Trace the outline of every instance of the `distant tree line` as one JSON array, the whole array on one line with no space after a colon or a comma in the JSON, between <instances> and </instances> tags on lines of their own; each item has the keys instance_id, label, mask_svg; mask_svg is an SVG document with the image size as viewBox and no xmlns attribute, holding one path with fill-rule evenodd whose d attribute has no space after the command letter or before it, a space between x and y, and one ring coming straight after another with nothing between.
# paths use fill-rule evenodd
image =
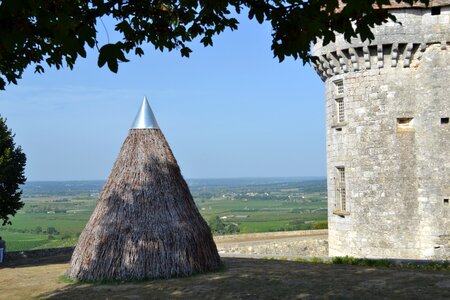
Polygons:
<instances>
[{"instance_id":1,"label":"distant tree line","mask_svg":"<svg viewBox=\"0 0 450 300\"><path fill-rule=\"evenodd\" d=\"M58 235L61 233L54 227L50 226L45 229L44 229L40 226L38 226L33 229L23 229L7 227L0 227L0 230L3 231L13 232L20 233L43 234L54 235Z\"/></svg>"},{"instance_id":2,"label":"distant tree line","mask_svg":"<svg viewBox=\"0 0 450 300\"><path fill-rule=\"evenodd\" d=\"M239 227L237 224L233 223L226 223L221 220L218 216L213 216L208 220L208 224L213 234L232 234L239 233L240 231Z\"/></svg>"},{"instance_id":3,"label":"distant tree line","mask_svg":"<svg viewBox=\"0 0 450 300\"><path fill-rule=\"evenodd\" d=\"M57 207L49 205L35 204L26 204L23 210L27 213L49 213L47 212L56 213L66 213L67 211L67 209Z\"/></svg>"},{"instance_id":4,"label":"distant tree line","mask_svg":"<svg viewBox=\"0 0 450 300\"><path fill-rule=\"evenodd\" d=\"M274 231L284 231L305 230L310 230L327 229L328 227L328 222L326 221L318 221L309 223L305 223L304 221L297 220L299 221L294 220L294 221L289 222L289 224L283 227L273 230Z\"/></svg>"}]
</instances>

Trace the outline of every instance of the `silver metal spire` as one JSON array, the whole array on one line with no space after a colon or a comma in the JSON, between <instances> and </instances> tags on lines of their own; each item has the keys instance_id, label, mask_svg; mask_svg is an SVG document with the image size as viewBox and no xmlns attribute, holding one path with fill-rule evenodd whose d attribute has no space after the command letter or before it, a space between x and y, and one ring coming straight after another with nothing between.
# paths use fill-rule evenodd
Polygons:
<instances>
[{"instance_id":1,"label":"silver metal spire","mask_svg":"<svg viewBox=\"0 0 450 300\"><path fill-rule=\"evenodd\" d=\"M159 129L159 127L155 117L151 109L146 97L144 96L141 106L136 116L132 125L131 129Z\"/></svg>"}]
</instances>

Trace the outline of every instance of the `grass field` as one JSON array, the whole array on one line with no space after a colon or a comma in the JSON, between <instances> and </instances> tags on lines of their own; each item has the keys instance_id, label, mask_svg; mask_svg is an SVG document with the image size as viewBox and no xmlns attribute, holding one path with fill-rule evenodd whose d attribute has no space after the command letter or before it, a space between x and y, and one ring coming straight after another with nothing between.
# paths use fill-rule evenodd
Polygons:
<instances>
[{"instance_id":1,"label":"grass field","mask_svg":"<svg viewBox=\"0 0 450 300\"><path fill-rule=\"evenodd\" d=\"M6 227L0 229L0 235L7 243L7 250L10 251L62 247L75 245L78 237L90 216L91 212L86 212L77 214L42 214L18 213L13 219L13 225ZM58 234L49 234L45 232L48 227L54 227L58 232ZM40 226L44 232L40 233L31 232Z\"/></svg>"},{"instance_id":2,"label":"grass field","mask_svg":"<svg viewBox=\"0 0 450 300\"><path fill-rule=\"evenodd\" d=\"M7 243L7 251L29 250L36 249L56 248L61 247L74 246L78 239L73 237L66 239L60 239L56 238L53 240L49 240L47 235L28 234L0 231L2 237Z\"/></svg>"},{"instance_id":3,"label":"grass field","mask_svg":"<svg viewBox=\"0 0 450 300\"><path fill-rule=\"evenodd\" d=\"M322 180L282 182L268 183L257 183L233 182L233 184L222 184L216 181L212 184L200 184L191 185L191 191L199 209L202 215L207 221L215 217L220 217L224 224L233 224L238 227L240 233L298 230L311 229L315 223L325 222L327 218L326 201L326 181ZM88 182L84 185L80 182L70 183L59 183L52 182L47 184L41 183L34 188L25 188L24 197L25 207L12 219L13 225L0 227L0 234L7 243L7 251L36 249L71 246L76 244L79 235L83 229L96 205L99 190L102 183Z\"/></svg>"}]
</instances>

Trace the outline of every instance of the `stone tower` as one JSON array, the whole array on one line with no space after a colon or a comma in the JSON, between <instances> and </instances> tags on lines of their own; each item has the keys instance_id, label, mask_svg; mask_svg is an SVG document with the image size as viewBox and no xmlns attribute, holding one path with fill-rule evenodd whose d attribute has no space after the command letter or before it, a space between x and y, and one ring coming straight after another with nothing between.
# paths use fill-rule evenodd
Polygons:
<instances>
[{"instance_id":1,"label":"stone tower","mask_svg":"<svg viewBox=\"0 0 450 300\"><path fill-rule=\"evenodd\" d=\"M450 50L450 0L431 1L431 7L398 5L394 2L389 8L401 24L390 22L372 29L376 39L364 43L356 39L349 43L341 36L336 36L336 42L325 46L319 43L314 45L312 53L320 60L313 66L325 83L326 101L329 250L330 257L347 255L358 257L423 259L450 259Z\"/></svg>"}]
</instances>

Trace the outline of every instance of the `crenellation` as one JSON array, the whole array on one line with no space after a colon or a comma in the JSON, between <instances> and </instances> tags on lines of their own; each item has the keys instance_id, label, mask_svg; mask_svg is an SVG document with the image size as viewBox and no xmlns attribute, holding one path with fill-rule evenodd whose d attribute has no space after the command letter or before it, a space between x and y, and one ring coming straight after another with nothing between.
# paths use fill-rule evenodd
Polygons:
<instances>
[{"instance_id":1,"label":"crenellation","mask_svg":"<svg viewBox=\"0 0 450 300\"><path fill-rule=\"evenodd\" d=\"M348 60L346 56L341 50L337 50L337 55L340 66L341 69L343 73L347 73L349 71L348 69L347 62Z\"/></svg>"},{"instance_id":2,"label":"crenellation","mask_svg":"<svg viewBox=\"0 0 450 300\"><path fill-rule=\"evenodd\" d=\"M325 55L319 56L319 63L313 63L313 66L319 75L324 81L328 78L338 75L345 74L350 72L365 71L377 69L382 69L389 65L392 68L401 67L405 68L410 67L418 67L423 53L429 45L416 43L393 43L389 44L361 47L360 49L356 48L350 48L336 51ZM446 49L446 43L441 43L442 47ZM346 51L349 55L344 55ZM361 51L361 55L357 54ZM361 70L360 66L363 66Z\"/></svg>"},{"instance_id":3,"label":"crenellation","mask_svg":"<svg viewBox=\"0 0 450 300\"><path fill-rule=\"evenodd\" d=\"M377 45L377 66L378 68L382 68L384 65L384 56L383 45Z\"/></svg>"},{"instance_id":4,"label":"crenellation","mask_svg":"<svg viewBox=\"0 0 450 300\"><path fill-rule=\"evenodd\" d=\"M327 53L325 57L329 64L331 69L331 74L335 75L340 73L340 67L339 69L340 64L339 63L335 58L333 54L334 53Z\"/></svg>"},{"instance_id":5,"label":"crenellation","mask_svg":"<svg viewBox=\"0 0 450 300\"><path fill-rule=\"evenodd\" d=\"M356 51L355 48L349 48L348 50L350 55L351 61L351 66L353 67L353 71L359 71L359 66L358 61L359 59Z\"/></svg>"},{"instance_id":6,"label":"crenellation","mask_svg":"<svg viewBox=\"0 0 450 300\"><path fill-rule=\"evenodd\" d=\"M326 86L328 187L329 209L329 254L364 257L417 258L450 259L450 205L443 202L450 197L450 160L446 149L450 149L450 126L440 119L450 115L449 85L450 73L448 44L450 40L450 4L443 7L439 16L431 16L426 8L402 9L391 11L404 26L392 22L374 28L375 38L371 43L355 41L348 43L338 36L335 43L314 48L313 52L321 62L316 68ZM337 102L333 89L335 80L342 80L344 87L342 96L346 123L337 123ZM342 197L342 191L337 189L336 166L345 167L346 212L339 211L338 197Z\"/></svg>"},{"instance_id":7,"label":"crenellation","mask_svg":"<svg viewBox=\"0 0 450 300\"><path fill-rule=\"evenodd\" d=\"M403 63L403 67L409 67L411 62L411 58L413 50L413 43L408 43L405 48L405 51Z\"/></svg>"},{"instance_id":8,"label":"crenellation","mask_svg":"<svg viewBox=\"0 0 450 300\"><path fill-rule=\"evenodd\" d=\"M365 46L362 48L363 52L364 66L366 70L371 68L371 61L370 57L369 48L368 46Z\"/></svg>"},{"instance_id":9,"label":"crenellation","mask_svg":"<svg viewBox=\"0 0 450 300\"><path fill-rule=\"evenodd\" d=\"M395 67L397 66L398 56L398 43L394 43L392 46L391 55L391 67Z\"/></svg>"}]
</instances>

